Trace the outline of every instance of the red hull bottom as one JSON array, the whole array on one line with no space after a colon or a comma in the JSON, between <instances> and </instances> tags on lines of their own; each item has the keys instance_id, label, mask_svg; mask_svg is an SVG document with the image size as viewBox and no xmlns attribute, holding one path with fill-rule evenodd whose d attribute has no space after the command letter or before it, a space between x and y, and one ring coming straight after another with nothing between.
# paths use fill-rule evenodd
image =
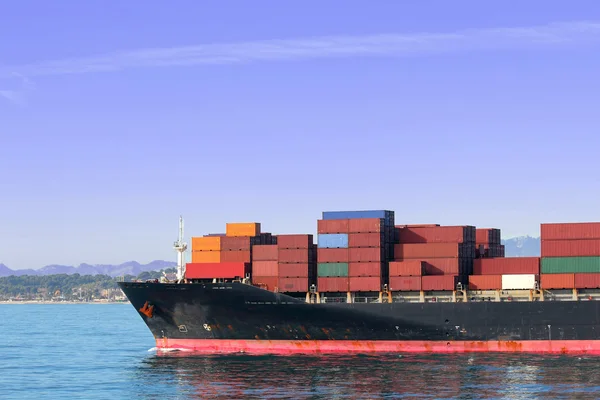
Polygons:
<instances>
[{"instance_id":1,"label":"red hull bottom","mask_svg":"<svg viewBox=\"0 0 600 400\"><path fill-rule=\"evenodd\" d=\"M562 354L600 354L600 340L511 341L345 341L275 340L237 340L215 339L171 339L161 338L156 340L157 348L163 350L174 350L191 351L204 354L224 354L237 353L260 354L291 354L360 353L451 353L496 352Z\"/></svg>"}]
</instances>

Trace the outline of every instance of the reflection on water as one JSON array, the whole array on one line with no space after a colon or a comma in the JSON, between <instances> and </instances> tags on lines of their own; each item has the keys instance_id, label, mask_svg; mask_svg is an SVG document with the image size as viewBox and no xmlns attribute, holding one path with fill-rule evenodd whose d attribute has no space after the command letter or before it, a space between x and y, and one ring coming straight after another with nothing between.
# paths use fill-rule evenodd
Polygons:
<instances>
[{"instance_id":1,"label":"reflection on water","mask_svg":"<svg viewBox=\"0 0 600 400\"><path fill-rule=\"evenodd\" d=\"M139 363L136 373L154 384L170 385L173 395L183 397L220 398L358 398L362 399L385 398L473 398L523 399L538 398L600 398L600 375L595 372L600 364L600 359L589 357L510 355L410 355L348 356L304 356L288 357L266 356L262 357L238 355L234 356L198 356L170 353L150 356Z\"/></svg>"}]
</instances>

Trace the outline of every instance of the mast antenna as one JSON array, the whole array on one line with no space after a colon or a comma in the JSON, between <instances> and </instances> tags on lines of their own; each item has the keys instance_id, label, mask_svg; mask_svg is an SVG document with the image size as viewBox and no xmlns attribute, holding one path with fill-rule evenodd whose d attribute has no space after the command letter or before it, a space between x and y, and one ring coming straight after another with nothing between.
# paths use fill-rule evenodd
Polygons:
<instances>
[{"instance_id":1,"label":"mast antenna","mask_svg":"<svg viewBox=\"0 0 600 400\"><path fill-rule=\"evenodd\" d=\"M182 283L185 275L185 253L187 249L187 243L184 242L184 224L182 216L180 216L179 221L179 235L178 239L174 244L174 249L178 252L177 259L177 282Z\"/></svg>"}]
</instances>

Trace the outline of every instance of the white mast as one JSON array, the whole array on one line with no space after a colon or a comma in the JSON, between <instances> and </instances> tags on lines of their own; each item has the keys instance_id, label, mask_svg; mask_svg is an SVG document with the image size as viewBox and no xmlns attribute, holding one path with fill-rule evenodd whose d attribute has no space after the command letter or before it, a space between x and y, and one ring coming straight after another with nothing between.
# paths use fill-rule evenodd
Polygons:
<instances>
[{"instance_id":1,"label":"white mast","mask_svg":"<svg viewBox=\"0 0 600 400\"><path fill-rule=\"evenodd\" d=\"M180 216L179 223L179 236L178 240L174 244L174 249L178 252L177 263L177 282L181 283L183 281L185 274L185 254L184 254L187 249L187 243L183 243L184 233L184 224L182 216Z\"/></svg>"}]
</instances>

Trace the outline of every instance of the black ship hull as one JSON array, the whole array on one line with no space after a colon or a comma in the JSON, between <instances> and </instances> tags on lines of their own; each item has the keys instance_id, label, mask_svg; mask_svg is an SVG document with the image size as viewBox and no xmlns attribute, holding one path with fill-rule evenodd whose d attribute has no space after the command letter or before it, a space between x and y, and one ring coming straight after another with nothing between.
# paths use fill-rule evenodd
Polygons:
<instances>
[{"instance_id":1,"label":"black ship hull","mask_svg":"<svg viewBox=\"0 0 600 400\"><path fill-rule=\"evenodd\" d=\"M588 301L425 303L370 303L308 304L303 300L240 283L183 284L139 283L121 282L120 286L154 336L158 348L187 350L205 353L276 353L280 354L345 352L352 353L390 352L520 352L600 354L600 302Z\"/></svg>"}]
</instances>

